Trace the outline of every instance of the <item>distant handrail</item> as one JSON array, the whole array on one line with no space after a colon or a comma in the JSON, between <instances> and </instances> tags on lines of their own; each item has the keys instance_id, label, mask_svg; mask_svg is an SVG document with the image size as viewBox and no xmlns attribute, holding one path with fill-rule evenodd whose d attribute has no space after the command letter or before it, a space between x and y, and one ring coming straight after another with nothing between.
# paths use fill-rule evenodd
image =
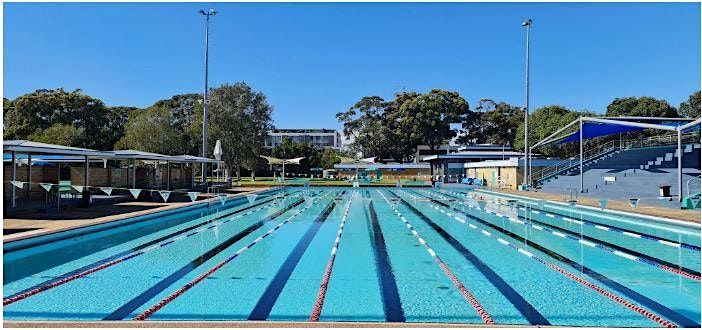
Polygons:
<instances>
[{"instance_id":1,"label":"distant handrail","mask_svg":"<svg viewBox=\"0 0 702 330\"><path fill-rule=\"evenodd\" d=\"M675 134L668 134L636 139L620 140L612 140L583 151L583 163L588 162L593 159L601 156L609 152L620 150L627 150L631 149L670 145L677 144L677 133ZM544 168L532 174L532 180L541 181L553 176L567 169L573 168L579 164L579 161L573 163L574 159L572 157L555 164ZM700 131L694 131L682 134L682 143L698 142L700 137Z\"/></svg>"}]
</instances>

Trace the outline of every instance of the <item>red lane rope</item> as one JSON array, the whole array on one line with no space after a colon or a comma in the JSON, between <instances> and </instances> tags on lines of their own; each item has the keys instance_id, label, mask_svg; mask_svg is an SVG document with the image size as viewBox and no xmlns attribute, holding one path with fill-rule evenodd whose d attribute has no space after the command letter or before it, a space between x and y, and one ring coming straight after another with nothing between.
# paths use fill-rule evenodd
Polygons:
<instances>
[{"instance_id":1,"label":"red lane rope","mask_svg":"<svg viewBox=\"0 0 702 330\"><path fill-rule=\"evenodd\" d=\"M228 263L271 234L289 222L294 218L310 207L318 201L318 198L309 206L305 206L297 211L285 220L269 230L265 233L254 240L246 246L242 248L226 259L191 281L168 296L147 309L134 318L133 320L143 321L193 287L220 269Z\"/></svg>"},{"instance_id":2,"label":"red lane rope","mask_svg":"<svg viewBox=\"0 0 702 330\"><path fill-rule=\"evenodd\" d=\"M331 252L330 259L327 264L320 286L314 306L309 320L314 322L319 321L325 298L333 267L335 261L336 255L343 231L348 215L353 197L357 194L354 192L349 201L346 208L334 243Z\"/></svg>"},{"instance_id":3,"label":"red lane rope","mask_svg":"<svg viewBox=\"0 0 702 330\"><path fill-rule=\"evenodd\" d=\"M631 310L636 312L653 321L667 328L675 328L679 327L675 323L671 322L652 312L631 302L626 299L608 291L588 281L573 274L562 268L535 255L519 248L503 239L500 243L520 252L520 253L541 263L553 270L558 272L566 276L582 285L591 289L617 303ZM469 227L475 230L480 231L485 235L497 240L501 240L495 234L486 230L478 228L479 227L469 225ZM458 217L448 216L462 223L467 223ZM436 206L431 206L445 214L447 213Z\"/></svg>"},{"instance_id":4,"label":"red lane rope","mask_svg":"<svg viewBox=\"0 0 702 330\"><path fill-rule=\"evenodd\" d=\"M495 324L494 320L491 315L487 312L477 300L455 275L436 253L418 233L410 223L406 219L385 196L382 192L378 191L378 192L385 200L395 213L406 225L421 244L438 264L447 276L459 291L470 304L481 318L485 324Z\"/></svg>"},{"instance_id":5,"label":"red lane rope","mask_svg":"<svg viewBox=\"0 0 702 330\"><path fill-rule=\"evenodd\" d=\"M156 245L150 246L114 260L109 261L73 275L59 279L55 281L29 291L13 296L7 298L3 300L3 306L5 306L30 297L51 289L113 266L130 259L147 253L168 245L176 241L204 231L212 229L236 219L243 217L271 206L262 206L224 221L217 222L213 225L188 232L178 236L165 242L159 243Z\"/></svg>"}]
</instances>

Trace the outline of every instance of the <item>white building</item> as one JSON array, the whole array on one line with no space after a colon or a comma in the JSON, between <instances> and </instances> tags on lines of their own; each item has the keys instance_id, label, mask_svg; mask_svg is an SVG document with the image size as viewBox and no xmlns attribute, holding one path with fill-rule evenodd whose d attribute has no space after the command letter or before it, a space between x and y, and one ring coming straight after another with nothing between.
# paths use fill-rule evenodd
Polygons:
<instances>
[{"instance_id":1,"label":"white building","mask_svg":"<svg viewBox=\"0 0 702 330\"><path fill-rule=\"evenodd\" d=\"M265 140L265 148L273 148L281 144L286 137L291 139L292 143L309 143L318 148L321 149L329 148L339 150L343 146L341 134L337 131L333 129L275 129L269 132Z\"/></svg>"}]
</instances>

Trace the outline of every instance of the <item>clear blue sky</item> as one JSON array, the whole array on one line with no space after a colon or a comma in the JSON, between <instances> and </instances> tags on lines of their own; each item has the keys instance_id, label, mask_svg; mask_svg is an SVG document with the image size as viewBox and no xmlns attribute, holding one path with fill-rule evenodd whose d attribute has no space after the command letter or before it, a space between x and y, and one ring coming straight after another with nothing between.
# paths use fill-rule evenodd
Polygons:
<instances>
[{"instance_id":1,"label":"clear blue sky","mask_svg":"<svg viewBox=\"0 0 702 330\"><path fill-rule=\"evenodd\" d=\"M388 99L400 89L422 91L437 88L456 90L473 106L483 97L520 105L524 103L524 31L520 24L524 18L532 17L532 109L549 104L560 104L576 110L602 112L614 97L649 95L666 100L676 107L700 86L700 4L469 4L274 4L260 3L206 4L188 3L166 4L49 4L5 3L4 8L4 97L13 98L40 88L79 88L109 104L145 107L176 94L203 91L204 23L197 9L215 7L220 13L212 19L210 54L210 86L242 81L265 93L274 107L277 127L339 127L333 114L345 110L364 95L379 95Z\"/></svg>"}]
</instances>

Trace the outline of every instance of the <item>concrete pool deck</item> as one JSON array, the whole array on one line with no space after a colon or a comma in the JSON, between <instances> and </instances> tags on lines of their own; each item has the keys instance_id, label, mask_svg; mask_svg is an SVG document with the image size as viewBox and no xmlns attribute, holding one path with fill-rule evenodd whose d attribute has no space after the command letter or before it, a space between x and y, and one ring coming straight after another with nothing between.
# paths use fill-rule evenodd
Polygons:
<instances>
[{"instance_id":1,"label":"concrete pool deck","mask_svg":"<svg viewBox=\"0 0 702 330\"><path fill-rule=\"evenodd\" d=\"M212 198L207 198L191 202L175 202L167 203L134 201L111 204L97 205L90 208L72 208L68 210L62 211L62 216L67 219L23 219L7 218L3 219L3 231L13 231L14 233L2 236L4 243L78 228L121 220L132 217L146 215L208 202ZM271 188L249 188L240 190L231 190L227 192L228 197L232 197L254 192L270 189ZM109 215L94 217L89 216L96 213L96 208L100 208L103 214L108 213Z\"/></svg>"}]
</instances>

